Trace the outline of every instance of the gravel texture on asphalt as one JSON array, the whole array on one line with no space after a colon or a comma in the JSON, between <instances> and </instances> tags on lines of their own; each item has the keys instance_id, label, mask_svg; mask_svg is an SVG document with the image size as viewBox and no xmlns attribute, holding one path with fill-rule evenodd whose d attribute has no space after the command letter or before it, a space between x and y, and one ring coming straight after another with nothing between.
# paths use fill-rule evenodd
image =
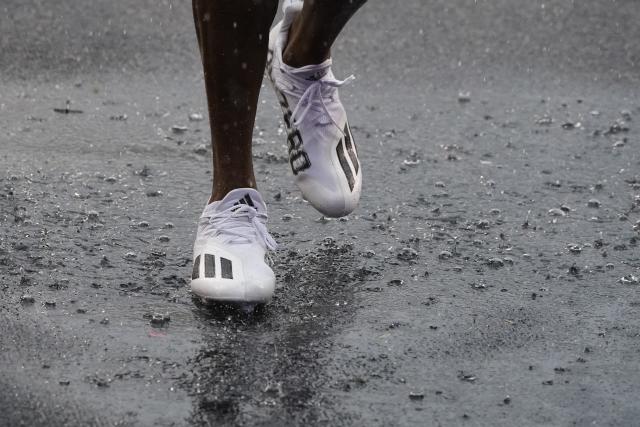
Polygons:
<instances>
[{"instance_id":1,"label":"gravel texture on asphalt","mask_svg":"<svg viewBox=\"0 0 640 427\"><path fill-rule=\"evenodd\" d=\"M254 139L254 158L259 186L270 209L270 229L282 248L271 256L279 285L273 303L250 315L234 308L204 306L193 300L188 288L195 224L211 188L210 142L202 79L189 1L79 1L4 0L0 8L0 415L0 425L470 425L635 425L639 419L640 373L640 43L640 8L635 0L538 1L372 0L358 13L333 50L336 76L357 75L356 82L341 90L364 169L364 190L359 210L340 220L325 220L301 199L287 165L285 132L274 96L267 85L261 98Z\"/></svg>"}]
</instances>

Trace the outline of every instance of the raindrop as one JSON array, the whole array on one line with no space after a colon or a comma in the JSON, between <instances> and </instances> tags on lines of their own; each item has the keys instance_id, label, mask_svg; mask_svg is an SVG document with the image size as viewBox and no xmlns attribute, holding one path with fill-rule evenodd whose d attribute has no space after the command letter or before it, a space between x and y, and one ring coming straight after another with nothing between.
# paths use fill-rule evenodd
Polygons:
<instances>
[{"instance_id":1,"label":"raindrop","mask_svg":"<svg viewBox=\"0 0 640 427\"><path fill-rule=\"evenodd\" d=\"M400 279L393 279L388 282L388 286L393 286L398 287L404 285L404 280Z\"/></svg>"},{"instance_id":2,"label":"raindrop","mask_svg":"<svg viewBox=\"0 0 640 427\"><path fill-rule=\"evenodd\" d=\"M458 94L458 102L461 103L469 103L471 100L471 93L467 91L460 91Z\"/></svg>"},{"instance_id":3,"label":"raindrop","mask_svg":"<svg viewBox=\"0 0 640 427\"><path fill-rule=\"evenodd\" d=\"M368 250L364 252L363 255L366 258L371 258L375 256L375 252L372 250Z\"/></svg>"},{"instance_id":4,"label":"raindrop","mask_svg":"<svg viewBox=\"0 0 640 427\"><path fill-rule=\"evenodd\" d=\"M418 257L418 253L415 249L407 247L401 249L399 253L397 254L397 258L403 260L408 261L416 259Z\"/></svg>"},{"instance_id":5,"label":"raindrop","mask_svg":"<svg viewBox=\"0 0 640 427\"><path fill-rule=\"evenodd\" d=\"M469 374L465 374L465 373L461 371L458 376L459 379L466 382L474 382L478 379L473 375Z\"/></svg>"},{"instance_id":6,"label":"raindrop","mask_svg":"<svg viewBox=\"0 0 640 427\"><path fill-rule=\"evenodd\" d=\"M419 154L416 151L412 150L409 154L408 158L403 161L403 165L410 166L414 166L418 165L421 162Z\"/></svg>"},{"instance_id":7,"label":"raindrop","mask_svg":"<svg viewBox=\"0 0 640 427\"><path fill-rule=\"evenodd\" d=\"M97 211L93 210L87 212L88 218L91 221L97 221L99 217L99 213Z\"/></svg>"},{"instance_id":8,"label":"raindrop","mask_svg":"<svg viewBox=\"0 0 640 427\"><path fill-rule=\"evenodd\" d=\"M203 155L207 154L208 150L206 145L204 144L200 144L194 148L193 151L194 153L199 155Z\"/></svg>"},{"instance_id":9,"label":"raindrop","mask_svg":"<svg viewBox=\"0 0 640 427\"><path fill-rule=\"evenodd\" d=\"M403 162L404 165L409 166L415 166L419 164L420 164L421 160L419 159L411 160L413 159L405 159Z\"/></svg>"},{"instance_id":10,"label":"raindrop","mask_svg":"<svg viewBox=\"0 0 640 427\"><path fill-rule=\"evenodd\" d=\"M504 267L504 262L502 259L498 258L490 258L487 262L488 265L493 268L497 268L496 269Z\"/></svg>"},{"instance_id":11,"label":"raindrop","mask_svg":"<svg viewBox=\"0 0 640 427\"><path fill-rule=\"evenodd\" d=\"M333 237L329 236L328 236L324 238L322 242L324 246L331 247L331 246L335 246L335 240Z\"/></svg>"},{"instance_id":12,"label":"raindrop","mask_svg":"<svg viewBox=\"0 0 640 427\"><path fill-rule=\"evenodd\" d=\"M614 122L605 133L605 135L610 135L617 134L623 132L628 132L629 128L622 123L618 121Z\"/></svg>"},{"instance_id":13,"label":"raindrop","mask_svg":"<svg viewBox=\"0 0 640 427\"><path fill-rule=\"evenodd\" d=\"M620 282L624 284L639 284L640 282L640 278L634 275L630 274L625 276L620 279Z\"/></svg>"},{"instance_id":14,"label":"raindrop","mask_svg":"<svg viewBox=\"0 0 640 427\"><path fill-rule=\"evenodd\" d=\"M174 134L181 134L187 131L189 129L185 126L179 125L173 125L171 128L171 129Z\"/></svg>"},{"instance_id":15,"label":"raindrop","mask_svg":"<svg viewBox=\"0 0 640 427\"><path fill-rule=\"evenodd\" d=\"M571 243L566 246L571 253L578 254L582 252L582 248L580 245L573 243Z\"/></svg>"},{"instance_id":16,"label":"raindrop","mask_svg":"<svg viewBox=\"0 0 640 427\"><path fill-rule=\"evenodd\" d=\"M480 229L486 229L490 228L490 224L489 221L485 220L478 220L480 221L476 222L476 227Z\"/></svg>"},{"instance_id":17,"label":"raindrop","mask_svg":"<svg viewBox=\"0 0 640 427\"><path fill-rule=\"evenodd\" d=\"M601 202L597 199L593 198L595 199L591 199L587 202L587 206L591 208L600 208L601 204Z\"/></svg>"},{"instance_id":18,"label":"raindrop","mask_svg":"<svg viewBox=\"0 0 640 427\"><path fill-rule=\"evenodd\" d=\"M566 216L566 214L564 210L556 208L553 208L548 211L548 213L549 215L554 216Z\"/></svg>"},{"instance_id":19,"label":"raindrop","mask_svg":"<svg viewBox=\"0 0 640 427\"><path fill-rule=\"evenodd\" d=\"M154 326L164 326L170 321L170 317L169 314L155 313L152 314L144 316L150 319L150 324Z\"/></svg>"},{"instance_id":20,"label":"raindrop","mask_svg":"<svg viewBox=\"0 0 640 427\"><path fill-rule=\"evenodd\" d=\"M20 299L20 302L24 304L31 304L35 303L35 299L32 295L26 294L24 295L22 295Z\"/></svg>"},{"instance_id":21,"label":"raindrop","mask_svg":"<svg viewBox=\"0 0 640 427\"><path fill-rule=\"evenodd\" d=\"M551 117L545 116L536 121L537 124L543 126L548 126L552 124L553 123L553 119Z\"/></svg>"},{"instance_id":22,"label":"raindrop","mask_svg":"<svg viewBox=\"0 0 640 427\"><path fill-rule=\"evenodd\" d=\"M282 386L280 382L269 382L263 391L266 395L267 394L274 396L281 396L283 395Z\"/></svg>"}]
</instances>

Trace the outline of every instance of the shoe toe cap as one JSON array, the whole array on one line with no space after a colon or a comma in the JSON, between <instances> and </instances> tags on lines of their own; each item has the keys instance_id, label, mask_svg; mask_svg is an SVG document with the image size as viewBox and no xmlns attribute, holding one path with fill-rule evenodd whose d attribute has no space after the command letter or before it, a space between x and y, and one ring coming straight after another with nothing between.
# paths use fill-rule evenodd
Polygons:
<instances>
[{"instance_id":1,"label":"shoe toe cap","mask_svg":"<svg viewBox=\"0 0 640 427\"><path fill-rule=\"evenodd\" d=\"M274 292L276 279L275 275L271 268L264 263L261 263L246 274L243 284L246 299L251 300L255 299L260 300L270 300Z\"/></svg>"}]
</instances>

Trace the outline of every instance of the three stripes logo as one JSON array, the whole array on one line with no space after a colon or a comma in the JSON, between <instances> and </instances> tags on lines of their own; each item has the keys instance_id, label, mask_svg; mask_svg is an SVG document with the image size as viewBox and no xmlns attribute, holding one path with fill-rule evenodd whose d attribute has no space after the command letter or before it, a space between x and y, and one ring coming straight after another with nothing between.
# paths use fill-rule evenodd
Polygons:
<instances>
[{"instance_id":1,"label":"three stripes logo","mask_svg":"<svg viewBox=\"0 0 640 427\"><path fill-rule=\"evenodd\" d=\"M345 174L350 190L353 192L355 185L355 177L357 176L360 167L354 142L348 122L343 130L344 138L341 139L336 148L336 152L340 164ZM352 163L350 165L347 159L347 155ZM353 165L353 171L351 168Z\"/></svg>"},{"instance_id":2,"label":"three stripes logo","mask_svg":"<svg viewBox=\"0 0 640 427\"><path fill-rule=\"evenodd\" d=\"M213 278L217 277L216 272L216 256L209 254L204 254L204 278ZM231 260L220 256L220 278L225 279L233 279L233 265ZM192 276L193 280L200 278L200 273L201 255L198 255L194 261Z\"/></svg>"},{"instance_id":3,"label":"three stripes logo","mask_svg":"<svg viewBox=\"0 0 640 427\"><path fill-rule=\"evenodd\" d=\"M250 206L254 208L256 208L249 194L245 194L244 196L235 203L234 202L234 206L238 206L242 204Z\"/></svg>"}]
</instances>

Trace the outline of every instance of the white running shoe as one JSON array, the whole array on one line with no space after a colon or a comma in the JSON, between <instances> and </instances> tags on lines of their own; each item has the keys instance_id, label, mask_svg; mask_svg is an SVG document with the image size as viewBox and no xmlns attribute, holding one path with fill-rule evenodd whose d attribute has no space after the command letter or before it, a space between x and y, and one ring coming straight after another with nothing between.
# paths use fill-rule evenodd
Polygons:
<instances>
[{"instance_id":1,"label":"white running shoe","mask_svg":"<svg viewBox=\"0 0 640 427\"><path fill-rule=\"evenodd\" d=\"M360 197L362 182L362 172L354 142L347 119L347 115L338 95L338 88L354 80L353 75L342 81L336 79L331 70L331 58L320 64L294 68L284 63L282 57L283 51L293 19L302 10L302 0L284 0L284 19L270 31L267 71L283 111L285 124L287 128L289 159L295 182L305 198L319 211L329 217L340 217L351 213L356 207Z\"/></svg>"},{"instance_id":2,"label":"white running shoe","mask_svg":"<svg viewBox=\"0 0 640 427\"><path fill-rule=\"evenodd\" d=\"M271 300L275 286L275 275L264 259L267 248L275 251L276 243L266 229L267 217L266 206L261 196L255 189L242 188L233 190L226 195L223 200L212 203L206 206L200 219L194 249L194 261L191 285L192 292L205 300L245 303L265 303Z\"/></svg>"}]
</instances>

